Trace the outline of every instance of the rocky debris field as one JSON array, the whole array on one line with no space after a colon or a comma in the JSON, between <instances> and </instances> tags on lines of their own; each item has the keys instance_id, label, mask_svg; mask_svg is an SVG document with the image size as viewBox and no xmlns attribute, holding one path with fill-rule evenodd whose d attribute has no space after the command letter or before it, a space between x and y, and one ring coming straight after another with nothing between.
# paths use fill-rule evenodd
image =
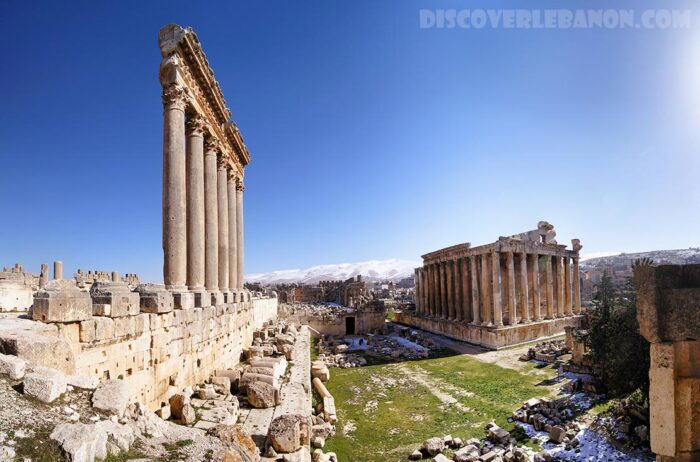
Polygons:
<instances>
[{"instance_id":1,"label":"rocky debris field","mask_svg":"<svg viewBox=\"0 0 700 462\"><path fill-rule=\"evenodd\" d=\"M553 340L539 343L528 349L527 353L521 355L519 359L522 361L527 361L534 360L543 362L549 364L553 364L562 356L570 353L569 349L567 348L565 340Z\"/></svg>"}]
</instances>

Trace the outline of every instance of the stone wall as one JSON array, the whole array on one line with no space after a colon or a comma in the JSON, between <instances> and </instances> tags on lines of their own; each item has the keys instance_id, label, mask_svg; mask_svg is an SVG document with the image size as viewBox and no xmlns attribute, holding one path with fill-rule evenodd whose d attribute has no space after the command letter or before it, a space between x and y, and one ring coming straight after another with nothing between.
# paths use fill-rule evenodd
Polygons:
<instances>
[{"instance_id":1,"label":"stone wall","mask_svg":"<svg viewBox=\"0 0 700 462\"><path fill-rule=\"evenodd\" d=\"M395 312L393 318L394 322L421 329L491 349L497 349L528 342L561 334L567 326L578 326L581 316L574 316L544 320L534 323L500 327L496 328L491 326L476 326L439 318L430 318L416 315L410 312Z\"/></svg>"},{"instance_id":2,"label":"stone wall","mask_svg":"<svg viewBox=\"0 0 700 462\"><path fill-rule=\"evenodd\" d=\"M83 375L96 376L102 381L110 379L121 378L129 384L133 398L155 410L166 404L170 391L203 382L218 370L232 368L240 362L243 350L252 344L253 332L269 320L275 319L277 315L277 298L246 298L246 301L202 308L177 309L161 313L137 312L133 315L114 317L93 315L88 319L77 322L55 322L59 337L67 341L73 353L73 365L67 365L64 370Z\"/></svg>"},{"instance_id":3,"label":"stone wall","mask_svg":"<svg viewBox=\"0 0 700 462\"><path fill-rule=\"evenodd\" d=\"M8 280L0 280L0 312L17 311L28 311L33 302L33 288L22 283Z\"/></svg>"}]
</instances>

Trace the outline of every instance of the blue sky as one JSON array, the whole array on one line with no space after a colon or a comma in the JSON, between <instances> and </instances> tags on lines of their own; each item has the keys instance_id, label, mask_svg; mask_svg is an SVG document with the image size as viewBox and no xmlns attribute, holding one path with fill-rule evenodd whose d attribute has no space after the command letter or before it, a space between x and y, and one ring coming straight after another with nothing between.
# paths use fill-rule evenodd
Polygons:
<instances>
[{"instance_id":1,"label":"blue sky","mask_svg":"<svg viewBox=\"0 0 700 462\"><path fill-rule=\"evenodd\" d=\"M3 3L0 135L0 265L21 262L36 272L41 262L62 259L69 273L78 268L137 272L145 280L162 280L161 215L162 109L157 74L160 57L156 37L160 26L172 22L195 28L251 153L245 207L247 272L386 258L417 259L420 254L459 242L487 243L502 235L531 230L540 218L553 222L563 243L580 237L586 252L631 251L700 246L700 9L690 1L665 1L663 8L694 8L692 28L660 30L594 30L420 29L420 8L561 8L560 1L461 1L365 0L178 2L23 2L11 0ZM657 8L658 1L566 1L569 8Z\"/></svg>"}]
</instances>

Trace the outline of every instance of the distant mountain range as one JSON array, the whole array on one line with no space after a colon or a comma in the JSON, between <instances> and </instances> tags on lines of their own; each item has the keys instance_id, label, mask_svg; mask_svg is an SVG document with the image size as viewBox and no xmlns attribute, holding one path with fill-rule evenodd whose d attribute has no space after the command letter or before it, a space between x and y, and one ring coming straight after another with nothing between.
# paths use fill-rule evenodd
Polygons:
<instances>
[{"instance_id":1,"label":"distant mountain range","mask_svg":"<svg viewBox=\"0 0 700 462\"><path fill-rule=\"evenodd\" d=\"M344 280L361 275L366 282L390 281L396 281L413 276L414 268L421 266L422 262L416 261L393 259L386 260L372 260L363 262L320 265L304 269L292 269L250 274L246 276L246 282L257 283L264 285L286 283L299 283L312 284L327 280L337 281ZM700 263L700 248L691 248L674 250L658 250L634 253L619 253L583 259L581 265L582 269L589 268L628 268L637 259L646 257L652 259L657 264L679 264Z\"/></svg>"},{"instance_id":2,"label":"distant mountain range","mask_svg":"<svg viewBox=\"0 0 700 462\"><path fill-rule=\"evenodd\" d=\"M332 264L315 266L305 269L278 270L265 273L254 273L246 276L246 282L255 283L260 283L264 285L284 283L302 283L311 284L326 280L338 281L361 275L366 282L389 281L398 281L404 278L412 276L415 268L422 264L417 261L394 259L387 260L375 260L353 263Z\"/></svg>"},{"instance_id":3,"label":"distant mountain range","mask_svg":"<svg viewBox=\"0 0 700 462\"><path fill-rule=\"evenodd\" d=\"M582 260L581 264L582 268L629 268L634 261L641 258L650 258L656 264L683 264L700 263L700 248L687 248L689 249L665 250L657 250L644 252L630 253L621 253Z\"/></svg>"}]
</instances>

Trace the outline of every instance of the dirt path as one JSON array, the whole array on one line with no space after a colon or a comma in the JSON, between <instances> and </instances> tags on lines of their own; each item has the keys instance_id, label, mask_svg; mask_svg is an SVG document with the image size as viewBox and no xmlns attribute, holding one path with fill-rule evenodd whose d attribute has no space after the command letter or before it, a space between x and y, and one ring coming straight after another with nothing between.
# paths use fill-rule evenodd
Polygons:
<instances>
[{"instance_id":1,"label":"dirt path","mask_svg":"<svg viewBox=\"0 0 700 462\"><path fill-rule=\"evenodd\" d=\"M472 410L468 407L463 405L451 394L447 390L454 388L446 384L439 380L432 378L423 370L419 368L408 369L404 364L397 364L395 367L409 379L426 388L445 405L453 405L460 410L464 412L468 412Z\"/></svg>"}]
</instances>

